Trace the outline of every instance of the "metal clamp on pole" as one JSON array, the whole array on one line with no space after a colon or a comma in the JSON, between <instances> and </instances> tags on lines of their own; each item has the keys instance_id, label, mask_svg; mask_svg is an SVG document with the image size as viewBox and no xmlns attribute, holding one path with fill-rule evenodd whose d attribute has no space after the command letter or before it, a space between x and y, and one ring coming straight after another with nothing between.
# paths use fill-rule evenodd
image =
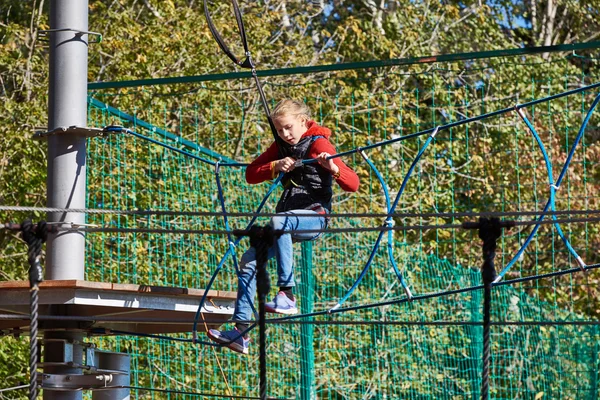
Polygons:
<instances>
[{"instance_id":1,"label":"metal clamp on pole","mask_svg":"<svg viewBox=\"0 0 600 400\"><path fill-rule=\"evenodd\" d=\"M57 29L39 30L39 40L49 40L48 33L59 32L74 32L76 37L81 39L83 35L95 36L94 41L88 41L88 43L100 43L103 37L101 33L89 31L84 31L76 29L66 28L60 28L62 29Z\"/></svg>"}]
</instances>

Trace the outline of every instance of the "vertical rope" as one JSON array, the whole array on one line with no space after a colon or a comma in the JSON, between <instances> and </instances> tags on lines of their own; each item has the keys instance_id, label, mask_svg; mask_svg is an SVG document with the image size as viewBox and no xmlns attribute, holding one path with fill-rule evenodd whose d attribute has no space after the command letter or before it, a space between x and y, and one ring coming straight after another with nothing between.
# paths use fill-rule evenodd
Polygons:
<instances>
[{"instance_id":1,"label":"vertical rope","mask_svg":"<svg viewBox=\"0 0 600 400\"><path fill-rule=\"evenodd\" d=\"M29 400L35 400L37 397L37 380L38 344L37 340L38 330L38 304L39 284L43 279L43 273L40 261L41 256L42 244L46 241L47 235L47 227L45 222L41 222L35 227L30 220L25 220L21 226L23 240L27 243L28 247L29 278L30 284L30 348L29 367L30 371Z\"/></svg>"},{"instance_id":2,"label":"vertical rope","mask_svg":"<svg viewBox=\"0 0 600 400\"><path fill-rule=\"evenodd\" d=\"M252 227L250 231L250 245L256 249L256 254L257 270L256 275L259 306L259 365L260 369L259 378L259 382L260 400L267 400L267 374L266 345L265 300L270 288L270 281L266 266L268 258L268 249L273 243L274 237L273 230L270 226L262 227Z\"/></svg>"},{"instance_id":3,"label":"vertical rope","mask_svg":"<svg viewBox=\"0 0 600 400\"><path fill-rule=\"evenodd\" d=\"M491 317L491 294L492 284L496 278L496 273L494 265L494 261L497 244L497 239L501 236L502 230L499 218L479 218L479 236L483 241L483 264L481 270L482 279L484 284L484 301L483 334L483 364L481 394L481 400L489 400L489 375L491 352L490 323Z\"/></svg>"}]
</instances>

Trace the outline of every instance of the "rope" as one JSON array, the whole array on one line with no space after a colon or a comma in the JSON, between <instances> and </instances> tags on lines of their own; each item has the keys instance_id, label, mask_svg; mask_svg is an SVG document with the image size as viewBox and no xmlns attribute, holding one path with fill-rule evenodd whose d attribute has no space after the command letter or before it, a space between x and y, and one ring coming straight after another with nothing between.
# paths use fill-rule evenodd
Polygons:
<instances>
[{"instance_id":1,"label":"rope","mask_svg":"<svg viewBox=\"0 0 600 400\"><path fill-rule=\"evenodd\" d=\"M271 118L268 103L261 84L259 80L255 65L252 59L247 40L241 12L238 4L236 0L232 0L233 9L236 20L241 41L244 48L246 59L242 62L231 52L219 33L214 24L208 10L207 0L204 0L205 16L210 30L213 37L223 51L235 64L245 68L251 69L251 74L257 87L263 108L265 112L274 140L277 145L280 156L282 155L280 148L283 142L279 136Z\"/></svg>"},{"instance_id":2,"label":"rope","mask_svg":"<svg viewBox=\"0 0 600 400\"><path fill-rule=\"evenodd\" d=\"M177 394L189 396L219 397L220 398L227 397L235 399L260 399L259 397L251 396L228 395L209 393L180 391L167 389L147 388L143 387L131 386L124 386L121 388L125 388L142 391L159 392L164 393ZM270 397L266 400L286 400L285 398L275 397Z\"/></svg>"},{"instance_id":3,"label":"rope","mask_svg":"<svg viewBox=\"0 0 600 400\"><path fill-rule=\"evenodd\" d=\"M576 138L570 149L569 154L558 178L554 184L550 183L550 196L543 210L545 213L549 208L554 209L554 196L556 189L560 186L572 159L572 157L578 144L582 137L593 112L600 100L600 95L597 95L589 109L580 128ZM503 269L498 276L497 280L501 279L508 271L519 259L537 232L539 225L536 225L524 243L515 255ZM579 256L566 240L567 239L563 239L569 250L575 257L583 271L585 264ZM544 214L543 214L537 219L541 223L544 218ZM558 226L558 221L554 218L555 226ZM549 180L552 181L552 176L549 176Z\"/></svg>"},{"instance_id":4,"label":"rope","mask_svg":"<svg viewBox=\"0 0 600 400\"><path fill-rule=\"evenodd\" d=\"M266 399L268 389L267 374L266 343L266 320L265 301L270 289L270 281L268 272L266 266L268 259L268 249L273 245L274 237L274 232L271 226L267 226L262 228L252 227L250 234L250 245L256 249L256 256L257 270L256 274L259 309L259 365L260 369L259 373L260 391L260 399Z\"/></svg>"},{"instance_id":5,"label":"rope","mask_svg":"<svg viewBox=\"0 0 600 400\"><path fill-rule=\"evenodd\" d=\"M481 392L481 400L489 400L489 374L491 351L490 329L491 309L491 295L492 285L496 278L496 272L494 266L494 261L497 244L497 239L502 235L502 226L499 218L480 218L478 225L479 232L479 236L483 241L483 264L481 270L482 278L484 285L484 307L483 330L483 362Z\"/></svg>"},{"instance_id":6,"label":"rope","mask_svg":"<svg viewBox=\"0 0 600 400\"><path fill-rule=\"evenodd\" d=\"M22 389L27 388L30 386L28 385L20 385L22 386L17 386L8 388L4 388L0 389L0 392L4 392L9 391L18 390Z\"/></svg>"},{"instance_id":7,"label":"rope","mask_svg":"<svg viewBox=\"0 0 600 400\"><path fill-rule=\"evenodd\" d=\"M376 303L372 303L337 309L332 311L328 310L310 313L299 314L277 319L279 321L326 315L334 313L340 313L373 308L378 307L395 305L412 301L417 301L452 295L466 293L477 290L485 289L483 285L477 285L469 287L458 289L442 291L421 295L415 295L412 299L405 298ZM572 274L581 272L581 268L574 268L566 270L559 271L543 274L539 274L527 277L517 278L510 280L502 281L493 283L493 287L498 286L510 285L552 277ZM600 268L600 263L588 265L583 269L587 271Z\"/></svg>"},{"instance_id":8,"label":"rope","mask_svg":"<svg viewBox=\"0 0 600 400\"><path fill-rule=\"evenodd\" d=\"M243 237L240 235L233 244L233 246L229 246L228 250L222 258L210 279L202 298L194 320L193 332L197 336L197 324L200 312L206 300L208 293L220 270L223 266L228 256L233 253L233 248L239 244ZM269 197L283 177L283 173L280 173L276 180L273 183L259 205L256 212L258 213L261 211ZM246 227L246 231L250 230L257 218L256 213ZM240 334L245 334L254 327L251 325L248 329ZM253 307L253 312L256 316L256 311Z\"/></svg>"},{"instance_id":9,"label":"rope","mask_svg":"<svg viewBox=\"0 0 600 400\"><path fill-rule=\"evenodd\" d=\"M30 286L30 347L29 368L30 372L29 399L34 400L37 398L37 379L38 345L37 341L38 329L38 304L39 284L43 279L43 273L40 261L43 242L46 242L48 233L46 223L42 221L35 226L32 224L31 220L25 220L21 226L22 236L28 247L29 278Z\"/></svg>"},{"instance_id":10,"label":"rope","mask_svg":"<svg viewBox=\"0 0 600 400\"><path fill-rule=\"evenodd\" d=\"M352 326L356 325L379 326L477 326L483 326L483 321L406 321L374 320L333 320L329 319L325 320L293 320L272 318L265 321L266 325L315 325ZM60 321L97 322L107 321L112 322L155 323L189 323L189 319L169 319L145 317L141 318L132 317L126 318L122 318L94 316L55 315L49 316L39 316L37 320ZM490 321L490 326L600 326L600 321L596 320L583 321L579 320L571 321L564 321L545 320L541 321ZM0 320L26 320L30 318L26 315L4 314L0 314ZM250 324L257 322L254 320L235 320L233 319L228 322ZM222 320L203 319L202 322L208 324L213 324L222 323ZM162 339L171 339L171 337L162 337ZM136 336L135 331L130 334ZM575 272L579 272L578 268ZM215 345L212 347L219 347Z\"/></svg>"},{"instance_id":11,"label":"rope","mask_svg":"<svg viewBox=\"0 0 600 400\"><path fill-rule=\"evenodd\" d=\"M600 42L582 42L584 43L563 44L559 45L496 50L490 51L433 55L421 57L413 57L397 59L375 60L357 62L275 69L258 71L258 75L262 77L309 74L350 70L379 68L395 66L434 63L453 62L486 58L505 57L511 57L521 55L529 55L542 53L563 52L569 52L581 49L591 49L600 47ZM105 82L88 82L88 90L162 85L169 84L193 83L224 80L232 80L246 78L250 76L248 72L235 72L229 73L207 75L121 81ZM465 71L464 67L458 71ZM485 68L493 67L492 65Z\"/></svg>"},{"instance_id":12,"label":"rope","mask_svg":"<svg viewBox=\"0 0 600 400\"><path fill-rule=\"evenodd\" d=\"M218 235L228 235L232 233L237 236L247 236L247 230L239 229L235 229L230 231L214 229L180 229L148 228L120 228L98 227L88 227L82 226L73 228L52 227L52 232L71 232L76 231L90 233L142 233L183 234ZM334 228L294 230L298 233L328 233L332 234L349 233L376 232L399 231L408 231L413 230L417 231L447 229L460 229L464 228L464 224L431 224L427 225L388 226L368 227ZM596 218L580 218L560 219L553 221L515 221L514 226L548 225L558 223L579 223L600 222L600 217ZM239 238L235 244L239 244Z\"/></svg>"},{"instance_id":13,"label":"rope","mask_svg":"<svg viewBox=\"0 0 600 400\"><path fill-rule=\"evenodd\" d=\"M197 324L198 318L201 314L201 310L205 302L209 292L218 274L221 269L228 254L233 255L234 269L240 286L244 296L248 299L252 309L252 312L256 315L252 300L243 281L240 277L240 272L237 259L235 252L235 248L241 239L241 237L234 242L231 234L228 234L229 248L222 260L213 274L204 292L194 319L193 332L193 338L197 338ZM221 184L219 162L215 166L215 178L217 186L219 199L223 213L224 222L226 230L230 231L226 210L225 201ZM272 192L270 190L259 207L261 207ZM248 226L251 227L255 220L253 218Z\"/></svg>"},{"instance_id":14,"label":"rope","mask_svg":"<svg viewBox=\"0 0 600 400\"><path fill-rule=\"evenodd\" d=\"M243 212L194 211L147 210L127 210L105 209L54 208L42 207L18 206L12 206L0 205L0 211L29 212L52 213L79 213L109 215L173 216L234 217L272 217L278 215L277 213ZM452 218L469 217L473 218L482 217L499 217L568 215L600 215L600 210L568 210L554 211L551 210L547 211L503 211L495 212L491 211L473 212L435 213L336 213L328 214L328 218L372 218L376 219L401 218ZM312 215L305 215L299 214L298 217L312 217Z\"/></svg>"},{"instance_id":15,"label":"rope","mask_svg":"<svg viewBox=\"0 0 600 400\"><path fill-rule=\"evenodd\" d=\"M175 147L151 138L138 133L130 129L119 126L112 125L104 128L103 131L105 133L114 133L119 132L126 133L141 139L171 150L175 152L210 165L215 166L216 162L206 159L184 150ZM230 162L228 163L221 163L222 166L243 167L247 166L249 164L245 163Z\"/></svg>"}]
</instances>

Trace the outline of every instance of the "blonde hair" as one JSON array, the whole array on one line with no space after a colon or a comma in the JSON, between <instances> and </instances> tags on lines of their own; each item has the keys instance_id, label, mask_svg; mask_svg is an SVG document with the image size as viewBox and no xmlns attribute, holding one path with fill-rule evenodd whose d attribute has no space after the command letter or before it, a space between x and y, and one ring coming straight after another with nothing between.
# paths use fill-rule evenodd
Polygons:
<instances>
[{"instance_id":1,"label":"blonde hair","mask_svg":"<svg viewBox=\"0 0 600 400\"><path fill-rule=\"evenodd\" d=\"M307 120L311 119L310 118L310 110L306 104L302 101L297 100L293 99L283 99L277 103L275 107L271 113L271 118L274 119L280 117L284 115L294 115L303 117Z\"/></svg>"}]
</instances>

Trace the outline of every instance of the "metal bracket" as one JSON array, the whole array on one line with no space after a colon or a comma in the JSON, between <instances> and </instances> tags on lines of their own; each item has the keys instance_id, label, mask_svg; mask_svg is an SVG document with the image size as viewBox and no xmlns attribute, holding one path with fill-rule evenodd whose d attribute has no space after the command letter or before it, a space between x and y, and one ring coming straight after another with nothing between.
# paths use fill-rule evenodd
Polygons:
<instances>
[{"instance_id":1,"label":"metal bracket","mask_svg":"<svg viewBox=\"0 0 600 400\"><path fill-rule=\"evenodd\" d=\"M87 374L83 375L79 374L69 374L65 375L49 374L44 373L37 377L42 389L47 390L59 390L63 391L84 390L119 388L130 385L126 375L110 374Z\"/></svg>"},{"instance_id":2,"label":"metal bracket","mask_svg":"<svg viewBox=\"0 0 600 400\"><path fill-rule=\"evenodd\" d=\"M44 132L42 131L38 131L33 135L32 140L46 140L49 136L57 134L68 134L81 136L86 137L92 137L101 136L103 133L103 129L90 127L85 127L73 126L67 127L61 126L49 131Z\"/></svg>"},{"instance_id":3,"label":"metal bracket","mask_svg":"<svg viewBox=\"0 0 600 400\"><path fill-rule=\"evenodd\" d=\"M42 30L38 31L39 33L39 40L49 41L48 33L57 32L74 32L76 36L81 37L86 34L90 36L96 36L95 40L93 41L88 40L88 43L100 43L102 40L102 34L97 32L88 31L84 31L76 29L66 28L61 28L59 29L54 29Z\"/></svg>"}]
</instances>

